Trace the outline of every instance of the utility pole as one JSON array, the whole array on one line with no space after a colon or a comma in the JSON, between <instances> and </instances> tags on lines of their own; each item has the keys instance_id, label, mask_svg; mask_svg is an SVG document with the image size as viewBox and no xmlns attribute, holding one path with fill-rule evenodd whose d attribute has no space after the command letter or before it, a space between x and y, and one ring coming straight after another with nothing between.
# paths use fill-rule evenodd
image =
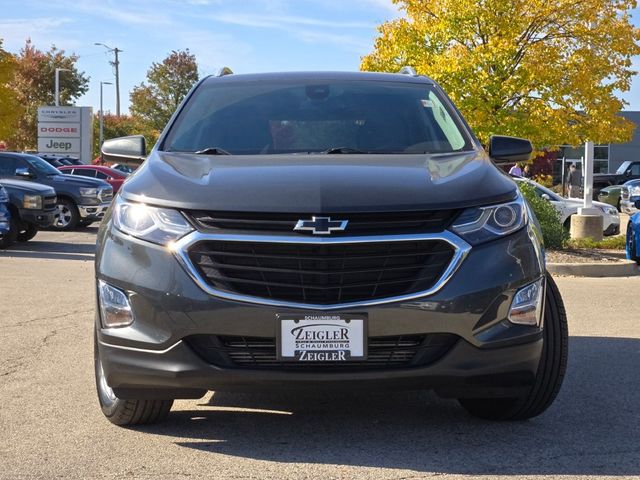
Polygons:
<instances>
[{"instance_id":1,"label":"utility pole","mask_svg":"<svg viewBox=\"0 0 640 480\"><path fill-rule=\"evenodd\" d=\"M119 76L119 64L118 53L122 51L116 47L113 50L115 59L113 63L115 70L115 78L116 100L116 116L119 117L120 115L120 99Z\"/></svg>"},{"instance_id":2,"label":"utility pole","mask_svg":"<svg viewBox=\"0 0 640 480\"><path fill-rule=\"evenodd\" d=\"M119 117L120 115L120 99L119 76L119 55L123 50L116 47L112 48L105 44L96 42L94 45L101 46L105 47L109 52L114 52L114 61L109 63L114 67L115 84L116 94L116 116Z\"/></svg>"}]
</instances>

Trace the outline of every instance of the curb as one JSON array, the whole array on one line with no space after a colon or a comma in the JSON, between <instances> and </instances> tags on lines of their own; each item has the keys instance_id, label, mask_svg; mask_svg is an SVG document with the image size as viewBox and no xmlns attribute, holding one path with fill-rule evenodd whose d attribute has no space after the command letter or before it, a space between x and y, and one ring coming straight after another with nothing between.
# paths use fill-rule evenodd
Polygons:
<instances>
[{"instance_id":1,"label":"curb","mask_svg":"<svg viewBox=\"0 0 640 480\"><path fill-rule=\"evenodd\" d=\"M565 276L588 277L623 277L639 275L640 273L639 268L635 261L629 260L624 260L620 262L610 263L547 263L546 268L552 275Z\"/></svg>"}]
</instances>

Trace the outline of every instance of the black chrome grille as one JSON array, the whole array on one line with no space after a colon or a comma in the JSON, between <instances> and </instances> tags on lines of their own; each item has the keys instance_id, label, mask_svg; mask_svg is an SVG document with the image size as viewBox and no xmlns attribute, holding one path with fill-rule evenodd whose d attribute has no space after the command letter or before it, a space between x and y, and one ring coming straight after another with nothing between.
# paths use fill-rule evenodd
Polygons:
<instances>
[{"instance_id":1,"label":"black chrome grille","mask_svg":"<svg viewBox=\"0 0 640 480\"><path fill-rule=\"evenodd\" d=\"M50 196L45 196L43 200L43 210L51 210L55 208L56 207L57 197L54 195Z\"/></svg>"},{"instance_id":2,"label":"black chrome grille","mask_svg":"<svg viewBox=\"0 0 640 480\"><path fill-rule=\"evenodd\" d=\"M330 217L335 220L347 220L348 223L344 231L332 231L331 236L350 235L381 235L430 232L440 232L447 228L457 214L459 210L435 210L431 211L364 213L322 213L322 217ZM308 213L260 213L193 211L188 213L201 230L217 233L222 231L283 232L307 236L312 234L308 231L294 231L295 226L299 220L310 220L312 215Z\"/></svg>"},{"instance_id":3,"label":"black chrome grille","mask_svg":"<svg viewBox=\"0 0 640 480\"><path fill-rule=\"evenodd\" d=\"M234 336L195 335L183 339L206 363L225 368L296 370L350 370L420 367L426 366L438 360L450 350L459 338L455 335L438 333L414 335L379 337L370 337L368 341L368 353L367 360L341 363L319 362L280 362L277 357L275 338Z\"/></svg>"},{"instance_id":4,"label":"black chrome grille","mask_svg":"<svg viewBox=\"0 0 640 480\"><path fill-rule=\"evenodd\" d=\"M189 258L202 277L213 288L226 292L283 301L322 305L364 301L410 294L430 289L444 273L454 254L454 247L442 240L422 240L325 244L206 240L194 244L188 251Z\"/></svg>"},{"instance_id":5,"label":"black chrome grille","mask_svg":"<svg viewBox=\"0 0 640 480\"><path fill-rule=\"evenodd\" d=\"M103 203L108 203L112 201L113 197L113 191L110 187L109 189L105 189L101 190L100 195L100 201Z\"/></svg>"}]
</instances>

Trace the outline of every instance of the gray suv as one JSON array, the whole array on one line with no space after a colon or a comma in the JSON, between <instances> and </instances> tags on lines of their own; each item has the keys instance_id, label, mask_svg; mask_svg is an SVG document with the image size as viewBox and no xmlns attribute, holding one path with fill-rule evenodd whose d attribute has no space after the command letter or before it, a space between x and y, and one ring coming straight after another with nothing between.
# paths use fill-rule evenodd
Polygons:
<instances>
[{"instance_id":1,"label":"gray suv","mask_svg":"<svg viewBox=\"0 0 640 480\"><path fill-rule=\"evenodd\" d=\"M104 160L141 165L120 190L100 227L96 260L95 370L98 396L103 414L118 425L150 423L166 417L174 399L199 398L209 390L433 389L441 396L457 399L470 414L496 420L526 419L540 414L554 401L563 379L567 356L567 321L558 289L546 271L540 228L514 182L494 164L528 160L533 147L526 139L492 136L486 152L441 88L432 80L409 71L401 74L353 73L292 73L237 75L226 72L200 81L180 106L146 160L144 138L135 136L104 142Z\"/></svg>"}]
</instances>

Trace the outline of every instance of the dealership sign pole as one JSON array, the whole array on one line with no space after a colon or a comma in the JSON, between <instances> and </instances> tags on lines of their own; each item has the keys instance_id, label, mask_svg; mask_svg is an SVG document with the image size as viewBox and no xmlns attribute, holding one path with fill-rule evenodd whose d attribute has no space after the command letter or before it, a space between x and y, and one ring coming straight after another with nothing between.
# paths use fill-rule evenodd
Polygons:
<instances>
[{"instance_id":1,"label":"dealership sign pole","mask_svg":"<svg viewBox=\"0 0 640 480\"><path fill-rule=\"evenodd\" d=\"M603 218L599 209L592 207L593 183L594 157L594 145L592 141L586 141L583 168L584 183L583 186L583 207L578 208L578 212L570 217L571 226L570 230L572 238L590 238L596 241L602 240L603 236Z\"/></svg>"},{"instance_id":2,"label":"dealership sign pole","mask_svg":"<svg viewBox=\"0 0 640 480\"><path fill-rule=\"evenodd\" d=\"M43 106L38 108L38 153L76 157L86 164L92 163L92 107Z\"/></svg>"}]
</instances>

